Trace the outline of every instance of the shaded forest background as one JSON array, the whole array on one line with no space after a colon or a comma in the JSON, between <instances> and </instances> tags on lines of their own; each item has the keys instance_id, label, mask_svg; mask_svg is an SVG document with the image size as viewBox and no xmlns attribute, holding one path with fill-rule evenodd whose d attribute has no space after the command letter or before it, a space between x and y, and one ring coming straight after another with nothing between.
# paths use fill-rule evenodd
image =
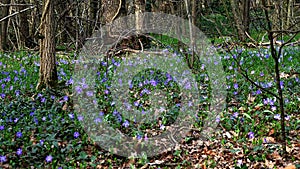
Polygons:
<instances>
[{"instance_id":1,"label":"shaded forest background","mask_svg":"<svg viewBox=\"0 0 300 169\"><path fill-rule=\"evenodd\" d=\"M273 29L280 30L295 31L299 28L300 12L299 8L300 4L299 0L276 1L268 0L264 1L252 0L241 0L237 1L233 0L206 0L191 0L188 7L191 14L192 22L210 38L218 38L227 41L235 39L241 42L246 42L261 41L267 22L266 18L263 15L263 3L265 2L270 11L270 18L273 24ZM56 0L51 2L54 8L53 18L55 24L54 28L55 32L56 50L74 50L78 51L88 37L96 30L100 29L101 26L113 21L118 17L133 14L138 10L150 12L162 12L179 16L188 19L188 15L184 0L103 0L99 1L93 0ZM32 0L0 0L0 25L1 30L0 35L0 50L8 51L15 50L37 50L39 46L39 40L45 38L41 30L41 23L44 18L46 9L45 10L42 1Z\"/></svg>"}]
</instances>

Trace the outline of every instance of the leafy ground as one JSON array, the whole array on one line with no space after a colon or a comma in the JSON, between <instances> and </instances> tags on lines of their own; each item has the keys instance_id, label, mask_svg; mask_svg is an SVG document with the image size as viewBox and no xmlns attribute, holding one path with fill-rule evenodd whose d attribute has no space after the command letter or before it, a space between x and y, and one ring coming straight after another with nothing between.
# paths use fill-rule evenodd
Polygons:
<instances>
[{"instance_id":1,"label":"leafy ground","mask_svg":"<svg viewBox=\"0 0 300 169\"><path fill-rule=\"evenodd\" d=\"M137 159L130 159L114 155L102 149L90 139L80 124L84 117L73 111L72 88L74 81L72 77L75 62L72 55L58 54L57 62L60 85L59 91L45 90L37 93L35 87L37 83L39 67L39 58L37 54L29 54L24 52L16 53L1 53L0 61L0 167L5 168L283 168L290 164L300 167L300 120L299 116L300 100L300 82L299 75L293 72L300 72L300 53L298 47L289 47L284 50L281 60L282 68L282 87L284 91L286 114L286 128L288 135L288 156L283 158L281 149L280 126L280 119L277 101L273 96L263 92L246 81L238 72L237 65L234 58L247 69L250 76L255 81L271 91L276 92L271 68L273 64L268 49L256 50L236 50L233 56L226 53L221 53L222 61L223 66L226 73L227 89L227 108L215 119L218 123L218 129L210 140L200 140L201 120L197 121L188 136L178 145L172 149L154 157L144 157ZM104 68L108 65L112 65L112 70L119 65L118 59L100 63L97 75L97 94L98 103L102 108L101 119L111 121L112 125L139 139L147 139L145 133L134 132L134 124L115 113L111 105L109 76L105 74ZM205 65L199 64L196 77L200 85L209 84L209 79L205 72ZM150 124L146 125L159 131L169 124L172 119L166 118L174 115L165 114L161 124ZM158 81L154 81L146 86L151 91L153 87L164 88L159 85L153 85ZM84 83L74 89L78 92L84 92ZM205 111L195 113L196 118L204 117ZM176 96L170 95L168 99L176 104ZM173 85L172 92L179 86ZM86 92L87 96L94 94ZM158 76L163 74L157 71ZM132 104L138 101L133 99Z\"/></svg>"}]
</instances>

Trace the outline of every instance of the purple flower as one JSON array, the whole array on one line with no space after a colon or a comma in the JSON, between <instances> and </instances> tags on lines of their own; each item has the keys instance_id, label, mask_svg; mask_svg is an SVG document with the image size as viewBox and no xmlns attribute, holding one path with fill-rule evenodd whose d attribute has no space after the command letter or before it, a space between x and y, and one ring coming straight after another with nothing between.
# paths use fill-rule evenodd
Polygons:
<instances>
[{"instance_id":1,"label":"purple flower","mask_svg":"<svg viewBox=\"0 0 300 169\"><path fill-rule=\"evenodd\" d=\"M44 144L44 140L42 139L39 141L42 146Z\"/></svg>"},{"instance_id":2,"label":"purple flower","mask_svg":"<svg viewBox=\"0 0 300 169\"><path fill-rule=\"evenodd\" d=\"M4 99L6 95L4 94L6 93L2 93L1 96L2 99Z\"/></svg>"},{"instance_id":3,"label":"purple flower","mask_svg":"<svg viewBox=\"0 0 300 169\"><path fill-rule=\"evenodd\" d=\"M258 95L262 93L260 89L259 88L256 92L257 96Z\"/></svg>"},{"instance_id":4,"label":"purple flower","mask_svg":"<svg viewBox=\"0 0 300 169\"><path fill-rule=\"evenodd\" d=\"M83 121L83 115L82 117L81 115L77 117L78 121Z\"/></svg>"},{"instance_id":5,"label":"purple flower","mask_svg":"<svg viewBox=\"0 0 300 169\"><path fill-rule=\"evenodd\" d=\"M143 139L142 138L139 134L135 137L139 140Z\"/></svg>"},{"instance_id":6,"label":"purple flower","mask_svg":"<svg viewBox=\"0 0 300 169\"><path fill-rule=\"evenodd\" d=\"M152 79L151 81L150 79L150 82L152 86L156 86L157 84L157 82L156 81Z\"/></svg>"},{"instance_id":7,"label":"purple flower","mask_svg":"<svg viewBox=\"0 0 300 169\"><path fill-rule=\"evenodd\" d=\"M264 73L262 72L261 71L260 76L264 76Z\"/></svg>"},{"instance_id":8,"label":"purple flower","mask_svg":"<svg viewBox=\"0 0 300 169\"><path fill-rule=\"evenodd\" d=\"M74 132L74 138L78 138L80 136L79 132Z\"/></svg>"},{"instance_id":9,"label":"purple flower","mask_svg":"<svg viewBox=\"0 0 300 169\"><path fill-rule=\"evenodd\" d=\"M267 60L269 58L269 54L266 54L265 57Z\"/></svg>"},{"instance_id":10,"label":"purple flower","mask_svg":"<svg viewBox=\"0 0 300 169\"><path fill-rule=\"evenodd\" d=\"M280 81L280 88L283 89L284 87L284 82L282 81Z\"/></svg>"},{"instance_id":11,"label":"purple flower","mask_svg":"<svg viewBox=\"0 0 300 169\"><path fill-rule=\"evenodd\" d=\"M16 153L18 156L22 155L22 148L18 148L20 149L17 149Z\"/></svg>"},{"instance_id":12,"label":"purple flower","mask_svg":"<svg viewBox=\"0 0 300 169\"><path fill-rule=\"evenodd\" d=\"M19 119L17 118L15 118L14 122L17 123Z\"/></svg>"},{"instance_id":13,"label":"purple flower","mask_svg":"<svg viewBox=\"0 0 300 169\"><path fill-rule=\"evenodd\" d=\"M243 160L237 160L237 166L240 167L241 167L242 163L243 165Z\"/></svg>"},{"instance_id":14,"label":"purple flower","mask_svg":"<svg viewBox=\"0 0 300 169\"><path fill-rule=\"evenodd\" d=\"M74 118L74 114L71 113L67 115L70 117L68 118L73 119Z\"/></svg>"},{"instance_id":15,"label":"purple flower","mask_svg":"<svg viewBox=\"0 0 300 169\"><path fill-rule=\"evenodd\" d=\"M84 83L83 82L82 87L83 89L87 89L88 87L88 85Z\"/></svg>"},{"instance_id":16,"label":"purple flower","mask_svg":"<svg viewBox=\"0 0 300 169\"><path fill-rule=\"evenodd\" d=\"M234 118L237 118L239 114L237 113L239 112L235 112L233 115Z\"/></svg>"},{"instance_id":17,"label":"purple flower","mask_svg":"<svg viewBox=\"0 0 300 169\"><path fill-rule=\"evenodd\" d=\"M139 103L137 101L135 102L134 103L134 104L137 108L139 105Z\"/></svg>"},{"instance_id":18,"label":"purple flower","mask_svg":"<svg viewBox=\"0 0 300 169\"><path fill-rule=\"evenodd\" d=\"M129 123L126 119L123 124L123 125L126 129L129 125Z\"/></svg>"},{"instance_id":19,"label":"purple flower","mask_svg":"<svg viewBox=\"0 0 300 169\"><path fill-rule=\"evenodd\" d=\"M81 94L82 92L82 88L80 86L76 86L75 89L78 94Z\"/></svg>"},{"instance_id":20,"label":"purple flower","mask_svg":"<svg viewBox=\"0 0 300 169\"><path fill-rule=\"evenodd\" d=\"M93 95L93 91L87 91L86 93L88 97L92 97Z\"/></svg>"},{"instance_id":21,"label":"purple flower","mask_svg":"<svg viewBox=\"0 0 300 169\"><path fill-rule=\"evenodd\" d=\"M217 116L216 118L216 122L219 123L221 119L220 120L220 116Z\"/></svg>"},{"instance_id":22,"label":"purple flower","mask_svg":"<svg viewBox=\"0 0 300 169\"><path fill-rule=\"evenodd\" d=\"M99 123L103 121L102 120L101 118L97 118L94 120L97 125Z\"/></svg>"},{"instance_id":23,"label":"purple flower","mask_svg":"<svg viewBox=\"0 0 300 169\"><path fill-rule=\"evenodd\" d=\"M274 119L279 120L281 119L280 114L276 114L275 116L274 114Z\"/></svg>"},{"instance_id":24,"label":"purple flower","mask_svg":"<svg viewBox=\"0 0 300 169\"><path fill-rule=\"evenodd\" d=\"M236 82L234 85L235 90L236 89L238 89L238 84Z\"/></svg>"},{"instance_id":25,"label":"purple flower","mask_svg":"<svg viewBox=\"0 0 300 169\"><path fill-rule=\"evenodd\" d=\"M18 138L22 137L22 132L17 132L16 135Z\"/></svg>"},{"instance_id":26,"label":"purple flower","mask_svg":"<svg viewBox=\"0 0 300 169\"><path fill-rule=\"evenodd\" d=\"M45 161L49 163L52 162L53 157L50 155L48 155L45 160L47 160Z\"/></svg>"},{"instance_id":27,"label":"purple flower","mask_svg":"<svg viewBox=\"0 0 300 169\"><path fill-rule=\"evenodd\" d=\"M285 118L286 122L287 121L291 118L290 117L288 114Z\"/></svg>"},{"instance_id":28,"label":"purple flower","mask_svg":"<svg viewBox=\"0 0 300 169\"><path fill-rule=\"evenodd\" d=\"M6 162L7 161L6 156L0 156L0 160L1 164L2 162Z\"/></svg>"},{"instance_id":29,"label":"purple flower","mask_svg":"<svg viewBox=\"0 0 300 169\"><path fill-rule=\"evenodd\" d=\"M254 137L254 133L252 131L247 134L249 139L255 138Z\"/></svg>"},{"instance_id":30,"label":"purple flower","mask_svg":"<svg viewBox=\"0 0 300 169\"><path fill-rule=\"evenodd\" d=\"M63 99L65 102L68 101L69 97L68 99L68 96L64 96Z\"/></svg>"},{"instance_id":31,"label":"purple flower","mask_svg":"<svg viewBox=\"0 0 300 169\"><path fill-rule=\"evenodd\" d=\"M41 98L41 102L44 103L46 99L47 98L42 97L44 98Z\"/></svg>"},{"instance_id":32,"label":"purple flower","mask_svg":"<svg viewBox=\"0 0 300 169\"><path fill-rule=\"evenodd\" d=\"M3 131L5 127L2 125L0 127L0 132L2 129Z\"/></svg>"}]
</instances>

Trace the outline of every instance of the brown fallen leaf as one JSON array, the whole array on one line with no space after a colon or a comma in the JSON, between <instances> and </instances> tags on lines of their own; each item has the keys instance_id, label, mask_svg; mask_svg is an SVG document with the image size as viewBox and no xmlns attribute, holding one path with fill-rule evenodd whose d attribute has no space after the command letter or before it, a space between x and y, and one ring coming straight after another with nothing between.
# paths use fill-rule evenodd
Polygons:
<instances>
[{"instance_id":1,"label":"brown fallen leaf","mask_svg":"<svg viewBox=\"0 0 300 169\"><path fill-rule=\"evenodd\" d=\"M265 137L264 139L263 137L263 142L266 143L275 143L276 142L274 138L272 137Z\"/></svg>"},{"instance_id":2,"label":"brown fallen leaf","mask_svg":"<svg viewBox=\"0 0 300 169\"><path fill-rule=\"evenodd\" d=\"M270 136L274 134L275 132L275 130L273 129L271 129L268 134Z\"/></svg>"},{"instance_id":3,"label":"brown fallen leaf","mask_svg":"<svg viewBox=\"0 0 300 169\"><path fill-rule=\"evenodd\" d=\"M296 166L294 165L290 165L284 168L285 169L296 169Z\"/></svg>"}]
</instances>

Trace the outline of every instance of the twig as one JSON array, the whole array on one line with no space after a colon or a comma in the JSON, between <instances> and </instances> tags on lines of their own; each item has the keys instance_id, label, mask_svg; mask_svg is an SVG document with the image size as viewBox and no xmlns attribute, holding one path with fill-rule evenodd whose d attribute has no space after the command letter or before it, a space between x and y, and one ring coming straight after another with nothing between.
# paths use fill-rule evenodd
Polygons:
<instances>
[{"instance_id":1,"label":"twig","mask_svg":"<svg viewBox=\"0 0 300 169\"><path fill-rule=\"evenodd\" d=\"M35 8L35 6L30 6L32 7L29 7L25 9L19 11L12 14L8 15L5 17L1 19L0 18L0 22L1 22L7 19L16 15L24 12L31 9Z\"/></svg>"},{"instance_id":2,"label":"twig","mask_svg":"<svg viewBox=\"0 0 300 169\"><path fill-rule=\"evenodd\" d=\"M0 7L4 7L17 6L33 6L33 4L6 4L0 3Z\"/></svg>"}]
</instances>

